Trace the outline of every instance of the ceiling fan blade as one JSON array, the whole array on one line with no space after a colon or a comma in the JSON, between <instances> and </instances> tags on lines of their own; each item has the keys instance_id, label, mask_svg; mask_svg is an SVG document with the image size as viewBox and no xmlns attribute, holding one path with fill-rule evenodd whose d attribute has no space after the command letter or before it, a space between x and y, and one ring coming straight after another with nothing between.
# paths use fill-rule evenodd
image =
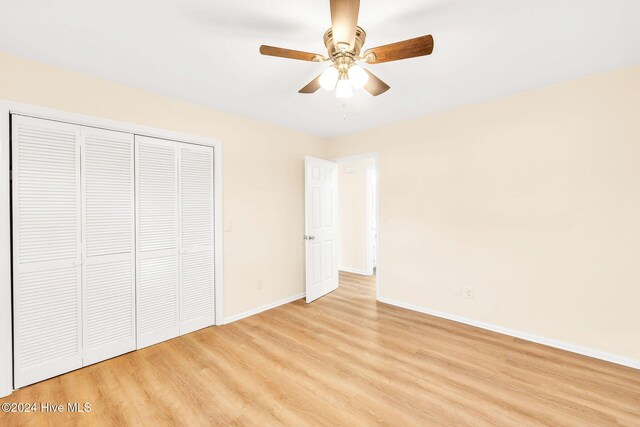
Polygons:
<instances>
[{"instance_id":1,"label":"ceiling fan blade","mask_svg":"<svg viewBox=\"0 0 640 427\"><path fill-rule=\"evenodd\" d=\"M319 82L320 76L320 75L313 80L308 84L306 86L299 90L299 93L306 94L311 94L316 92L321 86Z\"/></svg>"},{"instance_id":2,"label":"ceiling fan blade","mask_svg":"<svg viewBox=\"0 0 640 427\"><path fill-rule=\"evenodd\" d=\"M363 56L368 63L373 64L381 63L405 59L428 55L432 53L434 46L433 36L427 35L412 39L369 49L365 52Z\"/></svg>"},{"instance_id":3,"label":"ceiling fan blade","mask_svg":"<svg viewBox=\"0 0 640 427\"><path fill-rule=\"evenodd\" d=\"M260 46L260 54L265 55L299 60L318 62L321 62L323 59L322 55L311 53L287 49L264 45Z\"/></svg>"},{"instance_id":4,"label":"ceiling fan blade","mask_svg":"<svg viewBox=\"0 0 640 427\"><path fill-rule=\"evenodd\" d=\"M333 39L337 46L346 50L351 50L355 44L356 30L358 19L360 0L331 0L330 3Z\"/></svg>"},{"instance_id":5,"label":"ceiling fan blade","mask_svg":"<svg viewBox=\"0 0 640 427\"><path fill-rule=\"evenodd\" d=\"M371 72L365 69L365 72L368 74L369 78L367 82L363 88L372 95L377 96L385 92L391 88Z\"/></svg>"}]
</instances>

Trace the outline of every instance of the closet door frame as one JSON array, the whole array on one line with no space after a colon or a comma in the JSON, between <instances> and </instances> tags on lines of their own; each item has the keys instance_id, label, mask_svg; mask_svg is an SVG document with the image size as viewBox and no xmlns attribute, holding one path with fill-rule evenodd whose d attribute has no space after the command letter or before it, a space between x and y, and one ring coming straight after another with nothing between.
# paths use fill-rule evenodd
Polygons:
<instances>
[{"instance_id":1,"label":"closet door frame","mask_svg":"<svg viewBox=\"0 0 640 427\"><path fill-rule=\"evenodd\" d=\"M159 128L144 126L31 105L8 100L0 100L0 397L9 396L14 389L13 383L12 312L12 275L11 214L10 185L11 179L10 158L11 152L10 115L15 114L93 127L174 141L213 147L214 157L214 264L215 325L224 325L223 300L223 287L222 190L222 167L223 145L221 140L169 131Z\"/></svg>"}]
</instances>

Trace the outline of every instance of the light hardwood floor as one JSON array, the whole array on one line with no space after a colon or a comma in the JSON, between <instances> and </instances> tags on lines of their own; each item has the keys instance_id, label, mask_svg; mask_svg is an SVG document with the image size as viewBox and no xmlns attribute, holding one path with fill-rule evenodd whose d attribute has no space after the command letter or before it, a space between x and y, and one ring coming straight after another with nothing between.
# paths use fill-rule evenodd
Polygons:
<instances>
[{"instance_id":1,"label":"light hardwood floor","mask_svg":"<svg viewBox=\"0 0 640 427\"><path fill-rule=\"evenodd\" d=\"M376 302L374 280L360 276L342 273L340 289L309 305L300 300L226 326L209 328L21 389L0 402L91 402L92 412L81 414L0 414L0 425L260 425L437 425L502 426L545 425L598 426L617 425L640 426L640 371L627 368Z\"/></svg>"}]
</instances>

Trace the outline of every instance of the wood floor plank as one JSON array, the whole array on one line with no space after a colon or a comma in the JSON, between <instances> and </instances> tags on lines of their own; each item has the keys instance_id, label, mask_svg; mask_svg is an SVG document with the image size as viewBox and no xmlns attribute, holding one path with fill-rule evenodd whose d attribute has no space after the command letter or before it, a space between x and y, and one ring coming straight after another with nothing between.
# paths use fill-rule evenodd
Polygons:
<instances>
[{"instance_id":1,"label":"wood floor plank","mask_svg":"<svg viewBox=\"0 0 640 427\"><path fill-rule=\"evenodd\" d=\"M339 289L309 305L300 300L225 326L209 328L20 389L0 402L91 403L91 413L0 413L0 426L57 426L190 425L199 426L222 425L361 425L578 426L640 426L640 371L380 303L375 300L375 279L341 272Z\"/></svg>"}]
</instances>

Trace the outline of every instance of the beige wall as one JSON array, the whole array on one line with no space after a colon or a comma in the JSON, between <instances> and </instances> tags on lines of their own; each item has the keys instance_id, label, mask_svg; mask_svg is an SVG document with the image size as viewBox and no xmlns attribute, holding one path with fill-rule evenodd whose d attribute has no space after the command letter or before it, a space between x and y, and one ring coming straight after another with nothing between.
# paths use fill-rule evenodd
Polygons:
<instances>
[{"instance_id":1,"label":"beige wall","mask_svg":"<svg viewBox=\"0 0 640 427\"><path fill-rule=\"evenodd\" d=\"M367 166L375 165L375 159L362 159L338 164L338 196L339 224L339 268L343 270L367 273L367 232L366 171Z\"/></svg>"},{"instance_id":2,"label":"beige wall","mask_svg":"<svg viewBox=\"0 0 640 427\"><path fill-rule=\"evenodd\" d=\"M636 66L368 131L330 141L330 158L379 151L380 213L380 296L640 361L640 67ZM455 295L455 286L475 288L474 300Z\"/></svg>"},{"instance_id":3,"label":"beige wall","mask_svg":"<svg viewBox=\"0 0 640 427\"><path fill-rule=\"evenodd\" d=\"M329 141L99 79L0 53L0 98L223 140L224 220L232 222L233 230L224 234L225 316L230 316L304 291L303 155L331 158L379 151L381 296L630 358L640 361L640 267L640 114L640 66L565 83ZM454 288L474 286L475 299L455 296ZM263 290L256 290L256 280L264 280Z\"/></svg>"},{"instance_id":4,"label":"beige wall","mask_svg":"<svg viewBox=\"0 0 640 427\"><path fill-rule=\"evenodd\" d=\"M224 313L226 317L304 292L304 207L303 186L304 154L326 158L326 142L321 139L269 124L229 114L43 64L0 53L0 99L7 99L35 105L223 140L223 214L225 222L232 221L232 232L224 232ZM263 280L263 289L257 290L257 280Z\"/></svg>"}]
</instances>

